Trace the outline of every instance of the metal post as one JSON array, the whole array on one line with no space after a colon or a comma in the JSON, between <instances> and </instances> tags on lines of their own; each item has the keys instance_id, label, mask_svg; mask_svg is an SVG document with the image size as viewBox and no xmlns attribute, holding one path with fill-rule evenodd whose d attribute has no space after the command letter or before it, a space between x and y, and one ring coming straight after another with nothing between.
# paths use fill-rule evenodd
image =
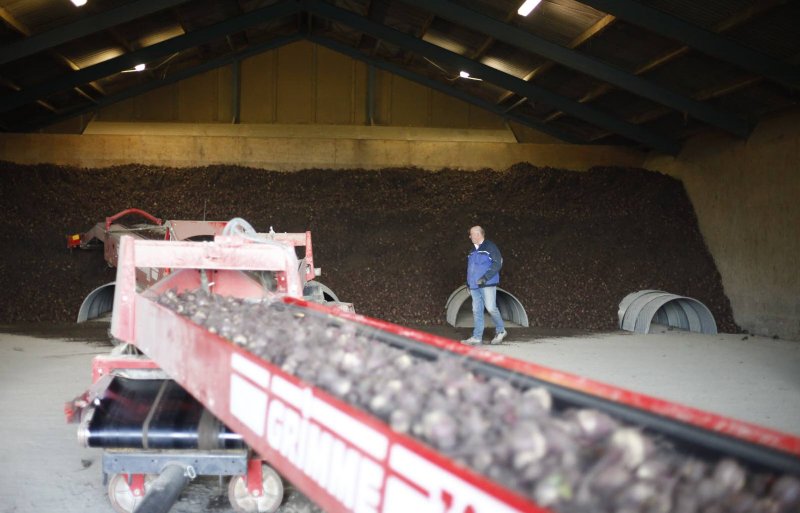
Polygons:
<instances>
[{"instance_id":1,"label":"metal post","mask_svg":"<svg viewBox=\"0 0 800 513\"><path fill-rule=\"evenodd\" d=\"M374 126L374 98L375 76L375 70L374 66L370 65L368 67L367 100L367 107L368 121L370 126Z\"/></svg>"},{"instance_id":2,"label":"metal post","mask_svg":"<svg viewBox=\"0 0 800 513\"><path fill-rule=\"evenodd\" d=\"M240 113L241 93L240 89L241 69L241 61L237 59L232 62L232 124L239 124L240 120Z\"/></svg>"}]
</instances>

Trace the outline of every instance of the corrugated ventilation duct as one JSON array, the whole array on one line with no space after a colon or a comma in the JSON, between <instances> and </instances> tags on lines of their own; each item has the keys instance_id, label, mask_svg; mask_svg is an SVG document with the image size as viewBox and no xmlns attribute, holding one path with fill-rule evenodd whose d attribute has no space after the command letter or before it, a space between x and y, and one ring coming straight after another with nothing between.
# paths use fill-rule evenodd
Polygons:
<instances>
[{"instance_id":1,"label":"corrugated ventilation duct","mask_svg":"<svg viewBox=\"0 0 800 513\"><path fill-rule=\"evenodd\" d=\"M115 288L115 282L111 282L95 289L85 298L79 310L77 321L78 323L88 321L102 316L112 311Z\"/></svg>"},{"instance_id":2,"label":"corrugated ventilation duct","mask_svg":"<svg viewBox=\"0 0 800 513\"><path fill-rule=\"evenodd\" d=\"M310 297L313 300L331 302L338 302L339 300L337 295L328 286L318 281L314 280L306 283L303 292L304 296Z\"/></svg>"},{"instance_id":3,"label":"corrugated ventilation duct","mask_svg":"<svg viewBox=\"0 0 800 513\"><path fill-rule=\"evenodd\" d=\"M618 313L620 329L641 333L649 333L653 323L705 334L717 334L717 329L715 320L709 309L702 303L694 299L656 290L642 290L628 295L620 302Z\"/></svg>"},{"instance_id":4,"label":"corrugated ventilation duct","mask_svg":"<svg viewBox=\"0 0 800 513\"><path fill-rule=\"evenodd\" d=\"M472 312L472 301L470 293L465 284L451 294L446 303L447 322L454 327L474 327ZM529 323L527 315L522 305L518 299L504 289L497 287L497 303L501 316L505 322L506 327L528 327ZM484 312L485 327L495 327L488 313Z\"/></svg>"}]
</instances>

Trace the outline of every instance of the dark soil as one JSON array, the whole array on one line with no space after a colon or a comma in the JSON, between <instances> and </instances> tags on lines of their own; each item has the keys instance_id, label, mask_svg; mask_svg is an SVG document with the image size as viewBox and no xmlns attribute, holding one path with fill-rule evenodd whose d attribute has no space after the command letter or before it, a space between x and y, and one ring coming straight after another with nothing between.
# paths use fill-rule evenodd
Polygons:
<instances>
[{"instance_id":1,"label":"dark soil","mask_svg":"<svg viewBox=\"0 0 800 513\"><path fill-rule=\"evenodd\" d=\"M400 169L334 171L317 169L288 173L224 166L188 169L170 169L132 165L103 169L78 169L48 165L26 166L0 162L0 245L0 323L73 320L85 295L99 285L114 280L114 270L107 267L100 251L66 250L66 234L85 231L109 215L132 206L166 219L246 219L261 231L313 231L315 263L323 269L322 281L361 313L406 325L434 325L444 323L444 305L450 293L464 282L469 227L482 224L505 256L501 286L521 300L534 327L603 330L617 329L617 305L626 294L642 289L658 289L696 298L711 308L721 332L738 332L715 265L699 231L694 211L680 181L641 169L595 168L588 172L574 172L519 164L506 171L472 171Z\"/></svg>"},{"instance_id":2,"label":"dark soil","mask_svg":"<svg viewBox=\"0 0 800 513\"><path fill-rule=\"evenodd\" d=\"M87 342L102 346L110 345L110 321L98 321L78 323L65 321L59 322L24 322L12 324L0 324L0 333L29 336L39 338L45 338L79 342Z\"/></svg>"}]
</instances>

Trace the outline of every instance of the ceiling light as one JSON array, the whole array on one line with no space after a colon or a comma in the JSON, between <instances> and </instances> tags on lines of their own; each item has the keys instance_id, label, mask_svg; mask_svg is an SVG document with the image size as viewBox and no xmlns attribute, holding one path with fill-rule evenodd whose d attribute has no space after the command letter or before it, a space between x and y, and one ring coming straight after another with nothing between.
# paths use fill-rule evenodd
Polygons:
<instances>
[{"instance_id":1,"label":"ceiling light","mask_svg":"<svg viewBox=\"0 0 800 513\"><path fill-rule=\"evenodd\" d=\"M528 16L539 4L542 0L525 0L525 2L521 5L517 11L519 15L524 16Z\"/></svg>"},{"instance_id":2,"label":"ceiling light","mask_svg":"<svg viewBox=\"0 0 800 513\"><path fill-rule=\"evenodd\" d=\"M80 7L85 5L87 2L87 0L71 0L71 1L76 7Z\"/></svg>"},{"instance_id":3,"label":"ceiling light","mask_svg":"<svg viewBox=\"0 0 800 513\"><path fill-rule=\"evenodd\" d=\"M139 72L145 70L147 65L143 64L138 64L133 67L134 68L123 70L122 73L124 73Z\"/></svg>"},{"instance_id":4,"label":"ceiling light","mask_svg":"<svg viewBox=\"0 0 800 513\"><path fill-rule=\"evenodd\" d=\"M460 77L463 78L469 78L470 76L470 74L468 72L464 71L460 71L459 74Z\"/></svg>"}]
</instances>

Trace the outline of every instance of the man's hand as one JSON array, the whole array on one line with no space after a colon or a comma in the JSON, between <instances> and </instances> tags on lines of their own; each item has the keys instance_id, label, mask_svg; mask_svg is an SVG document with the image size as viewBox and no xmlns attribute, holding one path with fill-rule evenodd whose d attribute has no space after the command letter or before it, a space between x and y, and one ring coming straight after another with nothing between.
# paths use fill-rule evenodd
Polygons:
<instances>
[{"instance_id":1,"label":"man's hand","mask_svg":"<svg viewBox=\"0 0 800 513\"><path fill-rule=\"evenodd\" d=\"M478 286L481 286L485 284L486 283L486 279L483 277L479 278L476 282Z\"/></svg>"}]
</instances>

